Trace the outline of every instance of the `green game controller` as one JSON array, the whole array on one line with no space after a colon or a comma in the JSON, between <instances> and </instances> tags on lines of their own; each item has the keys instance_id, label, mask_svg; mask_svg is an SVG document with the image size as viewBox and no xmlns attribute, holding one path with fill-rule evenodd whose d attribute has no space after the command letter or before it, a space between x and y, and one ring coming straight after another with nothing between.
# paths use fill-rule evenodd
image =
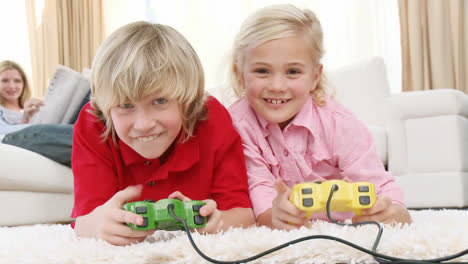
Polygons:
<instances>
[{"instance_id":1,"label":"green game controller","mask_svg":"<svg viewBox=\"0 0 468 264\"><path fill-rule=\"evenodd\" d=\"M207 221L207 217L202 217L199 213L200 208L206 204L200 201L194 200L186 202L176 199L163 199L156 202L151 200L139 201L128 203L123 206L123 209L142 216L144 221L141 225L138 225L130 223L125 224L135 230L150 230L154 229L171 231L176 230L185 230L182 222L175 219L171 214L168 207L172 204L173 206L173 211L176 216L185 220L187 224L188 228L200 228L205 226Z\"/></svg>"}]
</instances>

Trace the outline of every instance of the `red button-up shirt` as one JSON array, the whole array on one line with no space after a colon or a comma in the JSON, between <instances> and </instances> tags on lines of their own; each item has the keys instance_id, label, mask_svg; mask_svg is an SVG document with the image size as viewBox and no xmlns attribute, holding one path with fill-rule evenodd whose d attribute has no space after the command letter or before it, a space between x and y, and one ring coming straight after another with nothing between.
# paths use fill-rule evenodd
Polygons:
<instances>
[{"instance_id":1,"label":"red button-up shirt","mask_svg":"<svg viewBox=\"0 0 468 264\"><path fill-rule=\"evenodd\" d=\"M104 142L101 137L105 125L87 111L93 108L88 104L83 108L74 127L72 159L72 166L74 177L74 206L71 217L75 218L81 215L87 214L110 199L115 193L131 185L144 184L141 196L138 200L151 199L155 201L166 198L174 191L180 191L186 196L194 200L213 199L220 210L226 210L237 207L246 208L251 208L248 190L246 171L242 145L240 137L234 128L228 112L215 98L210 97L207 102L208 116L207 120L199 121L193 137L183 143L177 139L176 143L166 162L161 165L158 159L147 160L117 138L118 148L113 142L110 135Z\"/></svg>"}]
</instances>

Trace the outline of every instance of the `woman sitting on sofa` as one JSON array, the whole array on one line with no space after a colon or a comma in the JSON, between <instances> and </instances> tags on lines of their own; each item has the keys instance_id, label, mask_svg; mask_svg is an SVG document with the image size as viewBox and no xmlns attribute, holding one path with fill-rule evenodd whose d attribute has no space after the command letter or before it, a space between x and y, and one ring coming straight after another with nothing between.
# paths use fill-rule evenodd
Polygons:
<instances>
[{"instance_id":1,"label":"woman sitting on sofa","mask_svg":"<svg viewBox=\"0 0 468 264\"><path fill-rule=\"evenodd\" d=\"M26 75L22 68L16 63L8 60L0 62L0 143L9 144L35 152L64 165L71 167L71 153L73 130L73 124L47 124L28 124L33 116L43 104L42 100L36 98L30 99L30 91ZM80 108L89 101L89 93L82 103Z\"/></svg>"},{"instance_id":2,"label":"woman sitting on sofa","mask_svg":"<svg viewBox=\"0 0 468 264\"><path fill-rule=\"evenodd\" d=\"M30 98L31 94L30 88L28 84L28 80L24 71L18 63L8 60L0 62L0 119L3 123L2 126L22 124L26 124L29 123L32 117L39 109L43 104L42 100L38 98Z\"/></svg>"},{"instance_id":3,"label":"woman sitting on sofa","mask_svg":"<svg viewBox=\"0 0 468 264\"><path fill-rule=\"evenodd\" d=\"M73 138L73 124L76 118L71 124L51 124L13 125L13 127L22 127L22 128L14 132L7 133L6 135L2 135L0 130L0 144L2 143L12 145L32 151L71 168L72 136ZM82 102L79 108L80 109L89 101L90 93L89 93Z\"/></svg>"}]
</instances>

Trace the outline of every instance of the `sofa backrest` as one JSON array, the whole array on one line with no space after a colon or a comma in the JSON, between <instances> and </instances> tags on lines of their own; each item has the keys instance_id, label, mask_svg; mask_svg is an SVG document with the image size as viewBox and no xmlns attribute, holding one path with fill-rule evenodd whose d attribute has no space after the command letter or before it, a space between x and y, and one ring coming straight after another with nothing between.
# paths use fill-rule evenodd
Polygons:
<instances>
[{"instance_id":1,"label":"sofa backrest","mask_svg":"<svg viewBox=\"0 0 468 264\"><path fill-rule=\"evenodd\" d=\"M342 67L338 69L326 73L328 80L335 88L335 98L346 107L355 113L357 117L367 125L384 126L387 118L386 108L386 100L390 95L390 89L384 62L381 57L373 57L368 59Z\"/></svg>"}]
</instances>

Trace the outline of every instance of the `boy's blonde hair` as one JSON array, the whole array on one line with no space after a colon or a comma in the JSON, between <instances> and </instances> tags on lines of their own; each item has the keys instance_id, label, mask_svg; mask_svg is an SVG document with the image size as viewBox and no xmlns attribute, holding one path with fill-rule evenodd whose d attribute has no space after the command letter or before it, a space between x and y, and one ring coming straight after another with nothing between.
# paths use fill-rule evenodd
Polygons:
<instances>
[{"instance_id":1,"label":"boy's blonde hair","mask_svg":"<svg viewBox=\"0 0 468 264\"><path fill-rule=\"evenodd\" d=\"M244 58L247 50L258 46L268 41L282 38L303 36L312 44L310 48L313 62L319 65L324 54L323 43L323 34L320 22L314 13L307 9L300 9L292 5L286 4L282 5L273 5L261 9L249 16L243 23L239 32L234 41L231 65L231 81L235 94L239 97L243 96L245 92L242 86L242 69L244 62ZM315 90L311 93L315 103L319 105L324 105L326 100L327 93L324 84L325 77L323 75Z\"/></svg>"},{"instance_id":2,"label":"boy's blonde hair","mask_svg":"<svg viewBox=\"0 0 468 264\"><path fill-rule=\"evenodd\" d=\"M93 62L91 73L91 104L94 109L93 114L105 123L106 128L102 135L105 140L111 132L115 143L115 132L110 113L111 108L123 103L138 101L154 93L159 93L166 98L174 98L178 103L182 121L183 137L185 141L193 135L198 120L204 119L206 115L205 107L204 76L203 68L195 51L186 39L178 32L169 26L141 21L128 24L118 29L106 38L98 50Z\"/></svg>"},{"instance_id":3,"label":"boy's blonde hair","mask_svg":"<svg viewBox=\"0 0 468 264\"><path fill-rule=\"evenodd\" d=\"M18 97L18 101L20 108L24 108L24 103L31 97L31 93L29 85L29 82L24 70L22 68L19 64L13 61L9 60L5 60L0 62L0 73L5 71L8 70L17 70L20 74L24 84L23 90L19 98ZM0 96L0 105L3 105L4 101L4 98Z\"/></svg>"}]
</instances>

